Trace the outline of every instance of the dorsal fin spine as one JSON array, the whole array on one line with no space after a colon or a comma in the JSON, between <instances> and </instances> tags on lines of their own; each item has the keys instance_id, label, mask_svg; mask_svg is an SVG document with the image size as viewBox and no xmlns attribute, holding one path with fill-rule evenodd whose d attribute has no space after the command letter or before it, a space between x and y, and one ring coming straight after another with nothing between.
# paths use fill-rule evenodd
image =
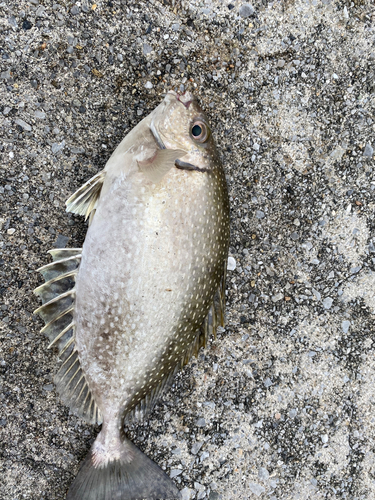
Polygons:
<instances>
[{"instance_id":1,"label":"dorsal fin spine","mask_svg":"<svg viewBox=\"0 0 375 500\"><path fill-rule=\"evenodd\" d=\"M57 316L48 322L40 331L42 333L43 333L55 322L60 319L65 315L70 313L74 311L74 306L72 306L62 312ZM35 312L34 313L35 315Z\"/></svg>"},{"instance_id":2,"label":"dorsal fin spine","mask_svg":"<svg viewBox=\"0 0 375 500\"><path fill-rule=\"evenodd\" d=\"M72 321L69 325L62 330L59 335L57 335L47 348L48 349L49 349L59 340L64 336L64 334L74 327L75 323Z\"/></svg>"},{"instance_id":3,"label":"dorsal fin spine","mask_svg":"<svg viewBox=\"0 0 375 500\"><path fill-rule=\"evenodd\" d=\"M41 306L35 310L33 314L37 314L42 311L42 310L55 303L56 303L62 298L75 295L75 290L74 288L56 297L45 303Z\"/></svg>"}]
</instances>

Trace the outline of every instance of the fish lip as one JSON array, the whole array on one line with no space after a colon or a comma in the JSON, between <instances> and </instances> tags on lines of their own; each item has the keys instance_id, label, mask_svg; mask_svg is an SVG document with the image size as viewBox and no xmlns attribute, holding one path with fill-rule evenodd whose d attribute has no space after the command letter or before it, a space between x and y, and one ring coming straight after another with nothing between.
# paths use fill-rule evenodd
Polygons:
<instances>
[{"instance_id":1,"label":"fish lip","mask_svg":"<svg viewBox=\"0 0 375 500\"><path fill-rule=\"evenodd\" d=\"M189 109L189 107L191 104L195 99L193 95L189 92L188 91L182 94L178 94L178 93L172 90L171 90L167 93L172 95L177 98L176 99L184 105L186 109Z\"/></svg>"}]
</instances>

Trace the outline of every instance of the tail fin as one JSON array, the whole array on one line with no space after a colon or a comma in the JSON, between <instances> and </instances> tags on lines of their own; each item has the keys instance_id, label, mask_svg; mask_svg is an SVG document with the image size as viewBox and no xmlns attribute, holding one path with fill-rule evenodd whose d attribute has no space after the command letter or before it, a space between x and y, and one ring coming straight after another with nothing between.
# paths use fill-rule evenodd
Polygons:
<instances>
[{"instance_id":1,"label":"tail fin","mask_svg":"<svg viewBox=\"0 0 375 500\"><path fill-rule=\"evenodd\" d=\"M133 457L131 462L127 463L121 459L108 462L104 465L94 466L92 448L86 457L76 478L69 489L67 500L159 500L163 499L176 500L181 498L179 491L171 479L150 459L138 449L135 445L125 438L122 443L127 455Z\"/></svg>"}]
</instances>

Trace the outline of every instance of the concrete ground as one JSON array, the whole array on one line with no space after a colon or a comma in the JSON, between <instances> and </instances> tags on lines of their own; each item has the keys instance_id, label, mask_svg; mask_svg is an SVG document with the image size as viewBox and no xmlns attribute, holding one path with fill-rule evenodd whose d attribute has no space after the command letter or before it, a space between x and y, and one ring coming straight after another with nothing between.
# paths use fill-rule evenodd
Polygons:
<instances>
[{"instance_id":1,"label":"concrete ground","mask_svg":"<svg viewBox=\"0 0 375 500\"><path fill-rule=\"evenodd\" d=\"M40 304L31 292L41 281L35 270L50 260L46 253L51 247L81 246L87 228L80 217L65 213L64 202L80 185L101 169L122 137L156 106L168 89L194 91L207 111L226 170L231 200L231 254L237 266L227 274L227 327L177 376L176 383L154 410L148 422L130 428L132 440L171 475L182 490L183 499L270 499L274 500L375 499L375 374L374 351L375 283L375 169L375 7L372 0L257 0L249 4L237 0L133 1L4 0L0 2L0 180L0 370L1 500L62 500L98 430L85 424L61 403L52 383L57 354L47 350L47 340L39 332L42 322L31 313Z\"/></svg>"}]
</instances>

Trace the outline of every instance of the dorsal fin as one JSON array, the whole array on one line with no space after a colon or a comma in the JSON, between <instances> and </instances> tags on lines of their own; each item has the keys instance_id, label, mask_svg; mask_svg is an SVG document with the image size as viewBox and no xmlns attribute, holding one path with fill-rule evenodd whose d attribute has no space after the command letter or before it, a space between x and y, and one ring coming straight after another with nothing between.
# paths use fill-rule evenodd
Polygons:
<instances>
[{"instance_id":1,"label":"dorsal fin","mask_svg":"<svg viewBox=\"0 0 375 500\"><path fill-rule=\"evenodd\" d=\"M225 282L227 266L227 259L225 259L221 279L219 285L208 313L196 335L194 340L186 351L179 364L176 365L165 378L161 381L159 385L128 413L125 418L125 424L128 425L133 422L142 421L150 412L165 391L167 391L172 384L175 376L179 369L188 363L192 356L197 356L201 347L206 347L208 339L212 334L216 339L217 326L224 326L225 300Z\"/></svg>"},{"instance_id":2,"label":"dorsal fin","mask_svg":"<svg viewBox=\"0 0 375 500\"><path fill-rule=\"evenodd\" d=\"M55 383L62 400L78 415L89 423L101 423L101 415L89 388L80 364L75 346L75 326L73 317L75 297L75 277L78 272L81 256L81 249L55 249L50 251L54 261L39 269L46 282L33 291L42 299L42 305L34 312L40 315L45 322L45 326L41 330L50 340L49 348L55 345L59 350L59 356L62 362L55 376Z\"/></svg>"},{"instance_id":3,"label":"dorsal fin","mask_svg":"<svg viewBox=\"0 0 375 500\"><path fill-rule=\"evenodd\" d=\"M85 216L85 221L89 216L90 214L96 207L97 202L100 196L100 192L105 178L105 171L101 171L90 179L69 198L66 202L66 211Z\"/></svg>"}]
</instances>

